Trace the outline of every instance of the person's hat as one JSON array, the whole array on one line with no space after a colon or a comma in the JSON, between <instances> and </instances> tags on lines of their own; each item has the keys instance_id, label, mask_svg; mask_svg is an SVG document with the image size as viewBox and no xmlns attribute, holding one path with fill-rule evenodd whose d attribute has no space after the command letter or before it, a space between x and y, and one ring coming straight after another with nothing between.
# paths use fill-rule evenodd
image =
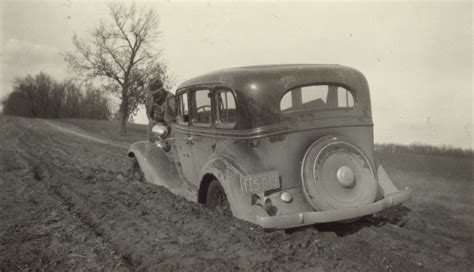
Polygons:
<instances>
[{"instance_id":1,"label":"person's hat","mask_svg":"<svg viewBox=\"0 0 474 272\"><path fill-rule=\"evenodd\" d=\"M149 85L149 89L152 94L157 93L163 87L163 83L161 79L158 77L151 79L148 85Z\"/></svg>"}]
</instances>

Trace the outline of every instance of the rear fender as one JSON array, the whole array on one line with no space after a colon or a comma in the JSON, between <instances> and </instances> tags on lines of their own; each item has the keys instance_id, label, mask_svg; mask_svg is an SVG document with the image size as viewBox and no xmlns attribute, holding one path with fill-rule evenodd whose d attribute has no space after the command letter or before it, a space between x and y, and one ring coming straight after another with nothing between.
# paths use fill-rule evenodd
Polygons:
<instances>
[{"instance_id":1,"label":"rear fender","mask_svg":"<svg viewBox=\"0 0 474 272\"><path fill-rule=\"evenodd\" d=\"M382 196L385 197L385 196L399 192L399 190L394 184L385 171L382 165L378 163L377 172L377 178L379 187L379 191Z\"/></svg>"},{"instance_id":2,"label":"rear fender","mask_svg":"<svg viewBox=\"0 0 474 272\"><path fill-rule=\"evenodd\" d=\"M262 208L258 206L252 205L252 195L246 195L242 192L240 184L240 177L247 175L246 171L230 158L223 155L217 155L210 160L203 168L200 175L201 179L201 186L205 176L210 174L217 178L224 189L234 217L247 221L256 223L257 215L262 216L268 216Z\"/></svg>"}]
</instances>

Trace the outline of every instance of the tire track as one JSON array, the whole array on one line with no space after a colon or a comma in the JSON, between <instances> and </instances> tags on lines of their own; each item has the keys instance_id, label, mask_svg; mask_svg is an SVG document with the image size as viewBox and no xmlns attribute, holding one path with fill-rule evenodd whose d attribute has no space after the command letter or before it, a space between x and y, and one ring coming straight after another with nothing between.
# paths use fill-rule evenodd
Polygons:
<instances>
[{"instance_id":1,"label":"tire track","mask_svg":"<svg viewBox=\"0 0 474 272\"><path fill-rule=\"evenodd\" d=\"M18 156L18 160L26 162L21 171L25 171L29 172L33 180L38 181L34 184L43 188L45 192L50 195L51 199L55 199L60 202L69 214L78 222L92 235L103 244L112 249L113 254L119 256L120 260L118 266L114 268L123 270L123 268L130 271L133 266L128 256L122 255L109 240L111 239L98 229L98 224L85 213L79 212L76 206L76 202L66 194L65 182L69 177L58 175L58 171L53 169L58 166L52 164L52 159L53 153L47 152L43 152L43 143L39 139L45 139L49 142L50 138L43 135L39 135L37 130L33 129L35 124L26 119L22 118L21 123L22 129L15 126L10 128L9 131L13 131L12 135L17 137L7 137L5 144L9 141L10 145L5 145ZM44 234L45 237L51 234Z\"/></svg>"},{"instance_id":2,"label":"tire track","mask_svg":"<svg viewBox=\"0 0 474 272\"><path fill-rule=\"evenodd\" d=\"M99 229L99 225L96 220L86 215L89 214L78 211L75 203L80 203L80 200L74 199L65 193L67 191L65 188L66 184L61 182L70 177L57 178L58 174L47 165L40 165L37 158L34 158L32 154L29 154L22 150L17 148L18 153L20 153L23 159L27 161L31 167L31 171L34 179L40 182L40 183L52 197L60 199L71 215L89 229L89 231L103 242L111 247L114 253L118 254L126 268L130 270L134 266L129 257L120 253L120 251L115 248L113 243L110 242L110 237L108 237Z\"/></svg>"}]
</instances>

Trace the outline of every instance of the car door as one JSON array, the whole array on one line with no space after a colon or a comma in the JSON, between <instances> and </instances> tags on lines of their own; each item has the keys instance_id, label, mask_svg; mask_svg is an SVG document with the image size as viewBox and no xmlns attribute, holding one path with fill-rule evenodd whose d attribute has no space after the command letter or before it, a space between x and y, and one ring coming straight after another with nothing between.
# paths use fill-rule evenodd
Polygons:
<instances>
[{"instance_id":1,"label":"car door","mask_svg":"<svg viewBox=\"0 0 474 272\"><path fill-rule=\"evenodd\" d=\"M202 87L193 91L192 100L192 117L190 138L192 142L192 152L193 154L195 171L199 175L202 169L210 159L213 153L213 146L215 146L215 141L213 129L214 112L213 97L213 92L211 87Z\"/></svg>"},{"instance_id":2,"label":"car door","mask_svg":"<svg viewBox=\"0 0 474 272\"><path fill-rule=\"evenodd\" d=\"M189 110L190 96L188 91L177 94L177 115L176 122L174 128L175 129L174 133L175 137L176 150L179 160L179 165L181 166L182 174L189 184L195 185L198 179L198 175L195 169L193 158L192 149L193 141L190 132L190 117Z\"/></svg>"}]
</instances>

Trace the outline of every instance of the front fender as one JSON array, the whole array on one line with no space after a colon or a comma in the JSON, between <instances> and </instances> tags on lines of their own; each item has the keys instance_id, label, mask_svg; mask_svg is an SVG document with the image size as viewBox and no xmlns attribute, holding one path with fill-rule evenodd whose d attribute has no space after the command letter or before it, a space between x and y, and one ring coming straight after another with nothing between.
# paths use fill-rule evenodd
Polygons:
<instances>
[{"instance_id":1,"label":"front fender","mask_svg":"<svg viewBox=\"0 0 474 272\"><path fill-rule=\"evenodd\" d=\"M203 180L204 176L211 174L218 179L224 189L234 217L250 222L257 223L257 216L268 216L264 210L264 209L259 206L252 205L252 195L245 195L242 191L240 183L240 178L243 176L248 175L247 171L230 158L224 155L216 155L204 166L200 174L201 180Z\"/></svg>"},{"instance_id":2,"label":"front fender","mask_svg":"<svg viewBox=\"0 0 474 272\"><path fill-rule=\"evenodd\" d=\"M131 145L128 152L128 156L136 159L144 175L146 181L155 184L166 187L167 188L174 193L183 197L191 201L196 201L197 197L196 193L188 184L180 174L176 166L172 153L167 153L155 144L148 141L140 141L142 142L137 142Z\"/></svg>"}]
</instances>

